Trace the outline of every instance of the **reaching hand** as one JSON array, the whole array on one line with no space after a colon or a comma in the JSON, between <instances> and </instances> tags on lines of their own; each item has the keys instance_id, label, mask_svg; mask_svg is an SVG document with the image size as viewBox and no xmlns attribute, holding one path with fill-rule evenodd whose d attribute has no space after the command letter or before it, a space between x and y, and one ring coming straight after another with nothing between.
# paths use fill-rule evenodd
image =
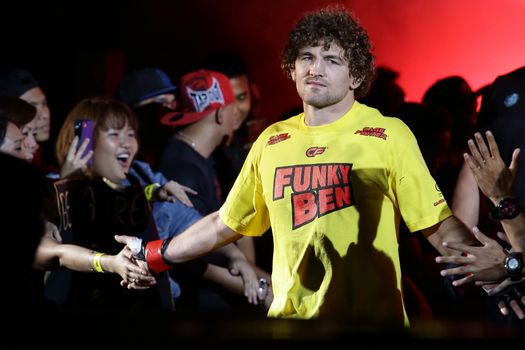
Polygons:
<instances>
[{"instance_id":1,"label":"reaching hand","mask_svg":"<svg viewBox=\"0 0 525 350\"><path fill-rule=\"evenodd\" d=\"M78 172L84 172L87 167L87 163L91 158L93 154L92 150L83 157L82 156L85 150L89 143L89 139L85 139L84 141L77 151L78 136L75 136L71 143L65 160L62 166L60 174L61 178L64 178Z\"/></svg>"},{"instance_id":2,"label":"reaching hand","mask_svg":"<svg viewBox=\"0 0 525 350\"><path fill-rule=\"evenodd\" d=\"M525 320L525 314L524 309L525 303L525 280L517 281L512 281L509 277L499 284L486 284L483 288L487 291L489 296L494 296L501 313L504 315L508 315L511 309L520 320Z\"/></svg>"},{"instance_id":3,"label":"reaching hand","mask_svg":"<svg viewBox=\"0 0 525 350\"><path fill-rule=\"evenodd\" d=\"M488 148L480 133L475 133L475 142L469 139L468 145L472 155L465 154L464 158L475 178L481 191L494 202L498 202L499 200L512 194L512 188L517 172L519 160L519 149L514 150L510 166L507 168L500 155L498 147L493 135L490 131L486 131L486 135L488 142Z\"/></svg>"},{"instance_id":4,"label":"reaching hand","mask_svg":"<svg viewBox=\"0 0 525 350\"><path fill-rule=\"evenodd\" d=\"M58 243L62 243L62 238L59 230L56 225L51 222L44 220L44 235L54 240Z\"/></svg>"},{"instance_id":5,"label":"reaching hand","mask_svg":"<svg viewBox=\"0 0 525 350\"><path fill-rule=\"evenodd\" d=\"M129 259L137 266L143 271L144 271L150 276L151 276L149 268L145 260L144 255L142 251L142 239L133 236L119 235L115 235L114 237L117 242L121 243L126 245L123 250L123 251L127 249L129 252Z\"/></svg>"},{"instance_id":6,"label":"reaching hand","mask_svg":"<svg viewBox=\"0 0 525 350\"><path fill-rule=\"evenodd\" d=\"M254 304L258 304L259 300L257 292L259 281L258 277L254 269L250 263L245 259L233 259L230 264L230 273L233 275L240 275L243 281L244 287L244 294L247 298L249 303Z\"/></svg>"},{"instance_id":7,"label":"reaching hand","mask_svg":"<svg viewBox=\"0 0 525 350\"><path fill-rule=\"evenodd\" d=\"M131 249L126 245L116 256L108 256L107 267L109 271L119 274L122 278L121 285L130 289L145 289L156 283L155 278L145 269L139 265L133 256Z\"/></svg>"},{"instance_id":8,"label":"reaching hand","mask_svg":"<svg viewBox=\"0 0 525 350\"><path fill-rule=\"evenodd\" d=\"M459 286L474 281L497 281L505 278L506 274L504 266L504 262L506 255L505 250L500 246L498 242L486 236L475 226L472 231L477 240L481 243L481 246L472 246L461 243L445 242L442 244L446 247L461 252L461 255L441 256L436 257L436 262L441 263L451 263L461 265L458 267L447 269L441 271L441 276L460 275L466 275L466 276L452 282L454 286Z\"/></svg>"},{"instance_id":9,"label":"reaching hand","mask_svg":"<svg viewBox=\"0 0 525 350\"><path fill-rule=\"evenodd\" d=\"M165 184L161 187L157 189L156 194L157 199L159 200L175 202L177 199L184 204L189 207L193 207L193 205L189 198L188 199L187 193L195 195L199 193L188 187L182 185L176 182L171 180Z\"/></svg>"},{"instance_id":10,"label":"reaching hand","mask_svg":"<svg viewBox=\"0 0 525 350\"><path fill-rule=\"evenodd\" d=\"M116 241L127 246L130 250L133 256L133 257L137 258L141 253L142 247L142 239L139 238L134 236L120 235L115 235L114 238Z\"/></svg>"}]
</instances>

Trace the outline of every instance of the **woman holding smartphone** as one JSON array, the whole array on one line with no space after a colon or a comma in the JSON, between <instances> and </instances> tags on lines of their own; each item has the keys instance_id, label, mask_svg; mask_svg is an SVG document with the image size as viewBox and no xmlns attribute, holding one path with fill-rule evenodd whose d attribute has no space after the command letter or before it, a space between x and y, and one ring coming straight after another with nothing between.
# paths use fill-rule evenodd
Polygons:
<instances>
[{"instance_id":1,"label":"woman holding smartphone","mask_svg":"<svg viewBox=\"0 0 525 350\"><path fill-rule=\"evenodd\" d=\"M138 120L129 107L114 99L103 97L92 97L80 101L68 115L57 138L56 153L60 165L76 160L82 167L83 173L88 176L101 177L106 184L117 191L138 182L145 189L146 195L152 202L152 214L160 236L164 238L171 237L181 232L200 218L198 212L186 205L186 200L181 199L181 191L193 193L191 190L172 181L167 181L162 174L153 172L148 164L134 160L139 147L137 139ZM239 275L233 275L224 267L208 264L203 261L195 262L198 267L191 271L201 277L215 281L221 281L226 288L245 295L250 303L257 303L258 277L253 267L236 247L230 247L222 252L230 261L229 266ZM93 121L93 153L82 157L86 140L77 151L74 134L74 124L80 115L84 119ZM68 173L63 171L63 176L68 176L73 171L79 171L72 166ZM87 166L87 160L92 157L92 166ZM174 293L173 298L179 297Z\"/></svg>"}]
</instances>

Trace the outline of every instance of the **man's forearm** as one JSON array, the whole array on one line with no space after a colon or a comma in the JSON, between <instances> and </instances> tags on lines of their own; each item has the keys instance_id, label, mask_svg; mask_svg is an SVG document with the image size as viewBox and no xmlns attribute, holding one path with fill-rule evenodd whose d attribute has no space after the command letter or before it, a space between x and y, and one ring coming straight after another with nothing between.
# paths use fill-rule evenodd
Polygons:
<instances>
[{"instance_id":1,"label":"man's forearm","mask_svg":"<svg viewBox=\"0 0 525 350\"><path fill-rule=\"evenodd\" d=\"M469 229L458 219L454 216L451 216L440 223L422 231L432 245L439 251L441 255L455 255L460 254L460 252L449 249L443 246L442 242L458 242L466 244L475 244L476 242Z\"/></svg>"},{"instance_id":2,"label":"man's forearm","mask_svg":"<svg viewBox=\"0 0 525 350\"><path fill-rule=\"evenodd\" d=\"M227 227L219 216L218 212L214 212L200 220L181 234L172 239L164 253L164 258L168 261L174 263L178 263L191 260L208 253L238 239L243 236Z\"/></svg>"}]
</instances>

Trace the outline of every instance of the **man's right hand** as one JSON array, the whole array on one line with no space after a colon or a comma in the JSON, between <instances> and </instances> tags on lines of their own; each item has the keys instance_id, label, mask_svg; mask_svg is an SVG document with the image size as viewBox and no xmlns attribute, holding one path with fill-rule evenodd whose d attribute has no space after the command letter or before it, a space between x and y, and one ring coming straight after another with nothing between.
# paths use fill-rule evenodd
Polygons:
<instances>
[{"instance_id":1,"label":"man's right hand","mask_svg":"<svg viewBox=\"0 0 525 350\"><path fill-rule=\"evenodd\" d=\"M137 264L143 268L147 271L151 271L150 270L146 261L144 254L142 254L143 250L142 245L142 239L133 236L121 235L115 235L114 237L116 241L125 245L129 248Z\"/></svg>"},{"instance_id":2,"label":"man's right hand","mask_svg":"<svg viewBox=\"0 0 525 350\"><path fill-rule=\"evenodd\" d=\"M115 235L115 240L120 243L124 244L129 247L132 252L135 259L140 260L148 271L154 274L158 274L173 267L162 257L162 248L168 244L170 239L166 240L156 240L144 243L142 239L136 237L123 235Z\"/></svg>"},{"instance_id":3,"label":"man's right hand","mask_svg":"<svg viewBox=\"0 0 525 350\"><path fill-rule=\"evenodd\" d=\"M132 253L135 258L141 260L145 260L145 257L141 257L142 247L142 239L139 238L134 236L120 235L115 235L114 239L118 242L128 246Z\"/></svg>"}]
</instances>

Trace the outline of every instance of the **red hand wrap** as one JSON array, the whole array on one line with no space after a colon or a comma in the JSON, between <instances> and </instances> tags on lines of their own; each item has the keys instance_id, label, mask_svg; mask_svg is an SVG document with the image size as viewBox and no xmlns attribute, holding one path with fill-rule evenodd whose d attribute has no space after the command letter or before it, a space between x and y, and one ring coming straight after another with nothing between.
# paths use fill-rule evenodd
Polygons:
<instances>
[{"instance_id":1,"label":"red hand wrap","mask_svg":"<svg viewBox=\"0 0 525 350\"><path fill-rule=\"evenodd\" d=\"M145 253L146 261L151 272L158 274L162 272L172 268L173 267L167 264L162 256L161 248L164 240L154 240L156 241L151 241L146 244Z\"/></svg>"}]
</instances>

